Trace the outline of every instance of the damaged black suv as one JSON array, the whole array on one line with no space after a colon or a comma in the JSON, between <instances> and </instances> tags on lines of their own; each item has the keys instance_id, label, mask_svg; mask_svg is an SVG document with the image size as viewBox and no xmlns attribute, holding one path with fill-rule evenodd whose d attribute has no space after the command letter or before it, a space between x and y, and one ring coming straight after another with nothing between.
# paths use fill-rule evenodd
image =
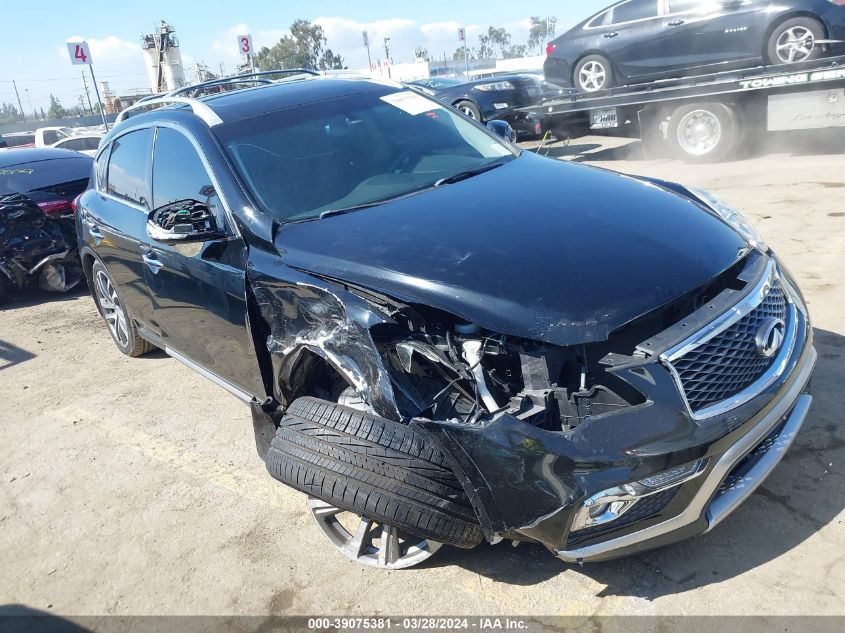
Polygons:
<instances>
[{"instance_id":1,"label":"damaged black suv","mask_svg":"<svg viewBox=\"0 0 845 633\"><path fill-rule=\"evenodd\" d=\"M78 202L77 226L82 261L97 306L121 352L135 357L158 347L236 395L251 407L256 444L272 477L307 494L315 520L332 543L353 560L390 569L425 561L442 543L463 547L506 539L541 543L565 561L599 560L637 552L710 530L742 502L773 469L801 427L811 402L807 387L816 358L805 301L788 272L741 215L713 197L672 183L625 176L539 157L515 147L453 109L403 87L376 81L295 75L276 82L263 77L219 81L141 104L125 113L100 146L91 187Z\"/></svg>"}]
</instances>

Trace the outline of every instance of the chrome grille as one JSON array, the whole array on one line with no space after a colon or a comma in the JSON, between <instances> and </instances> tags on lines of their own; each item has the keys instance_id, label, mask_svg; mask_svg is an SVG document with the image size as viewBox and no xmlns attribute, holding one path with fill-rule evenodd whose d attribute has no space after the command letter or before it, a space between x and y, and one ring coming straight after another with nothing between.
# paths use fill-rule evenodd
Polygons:
<instances>
[{"instance_id":1,"label":"chrome grille","mask_svg":"<svg viewBox=\"0 0 845 633\"><path fill-rule=\"evenodd\" d=\"M753 385L777 362L777 357L765 357L758 353L755 338L764 321L773 317L788 323L790 315L789 304L782 285L776 276L772 280L770 289L757 306L732 325L709 340L672 359L670 364L675 372L691 410L696 413L739 394Z\"/></svg>"}]
</instances>

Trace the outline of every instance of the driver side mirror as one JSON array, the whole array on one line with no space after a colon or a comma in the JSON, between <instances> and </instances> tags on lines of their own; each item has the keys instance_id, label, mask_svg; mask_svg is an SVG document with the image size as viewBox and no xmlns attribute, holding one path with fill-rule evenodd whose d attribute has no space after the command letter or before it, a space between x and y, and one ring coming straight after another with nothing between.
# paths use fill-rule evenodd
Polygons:
<instances>
[{"instance_id":1,"label":"driver side mirror","mask_svg":"<svg viewBox=\"0 0 845 633\"><path fill-rule=\"evenodd\" d=\"M166 244L175 244L208 241L225 237L225 233L218 228L215 217L206 204L193 200L187 199L174 202L155 209L148 215L147 232L150 238L158 242Z\"/></svg>"},{"instance_id":2,"label":"driver side mirror","mask_svg":"<svg viewBox=\"0 0 845 633\"><path fill-rule=\"evenodd\" d=\"M516 133L508 122L501 120L492 120L487 123L487 128L501 138L511 143L516 142Z\"/></svg>"}]
</instances>

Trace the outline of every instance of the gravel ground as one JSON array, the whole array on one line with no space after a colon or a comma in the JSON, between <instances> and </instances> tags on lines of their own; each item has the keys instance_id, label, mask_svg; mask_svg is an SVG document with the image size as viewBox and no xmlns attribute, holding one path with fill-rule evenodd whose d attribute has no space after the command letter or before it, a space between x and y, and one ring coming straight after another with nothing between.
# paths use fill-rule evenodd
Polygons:
<instances>
[{"instance_id":1,"label":"gravel ground","mask_svg":"<svg viewBox=\"0 0 845 633\"><path fill-rule=\"evenodd\" d=\"M796 274L809 299L820 357L814 385L816 400L804 429L780 466L752 498L713 533L677 545L624 560L577 567L559 562L540 546L484 545L472 551L444 549L422 569L387 572L357 566L329 548L308 514L302 495L273 482L255 454L249 411L228 394L160 352L136 361L122 356L112 344L89 296L26 293L0 311L0 602L61 614L515 614L530 615L667 614L845 614L845 447L841 412L845 409L845 273L845 160L840 153L844 137L782 137L765 155L720 165L690 166L671 160L643 160L638 145L614 139L587 138L545 148L552 156L631 173L672 179L712 190L747 213Z\"/></svg>"}]
</instances>

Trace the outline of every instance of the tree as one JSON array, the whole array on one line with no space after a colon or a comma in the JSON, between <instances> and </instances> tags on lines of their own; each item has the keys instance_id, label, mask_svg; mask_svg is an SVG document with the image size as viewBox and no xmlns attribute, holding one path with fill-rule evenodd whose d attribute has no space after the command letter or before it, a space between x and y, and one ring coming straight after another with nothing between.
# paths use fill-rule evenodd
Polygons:
<instances>
[{"instance_id":1,"label":"tree","mask_svg":"<svg viewBox=\"0 0 845 633\"><path fill-rule=\"evenodd\" d=\"M453 60L462 62L466 59L471 60L475 60L475 53L474 49L470 48L465 48L462 46L457 49L453 55Z\"/></svg>"},{"instance_id":2,"label":"tree","mask_svg":"<svg viewBox=\"0 0 845 633\"><path fill-rule=\"evenodd\" d=\"M11 123L22 119L23 115L12 103L5 103L0 104L0 123Z\"/></svg>"},{"instance_id":3,"label":"tree","mask_svg":"<svg viewBox=\"0 0 845 633\"><path fill-rule=\"evenodd\" d=\"M425 47L421 46L417 46L414 50L414 55L416 60L431 61L430 56L428 51Z\"/></svg>"},{"instance_id":4,"label":"tree","mask_svg":"<svg viewBox=\"0 0 845 633\"><path fill-rule=\"evenodd\" d=\"M305 20L297 20L290 26L290 35L285 35L272 48L264 47L255 55L256 66L262 71L292 68L305 68L315 70L343 69L343 58L339 55L335 55L330 49L325 48L327 41L322 27Z\"/></svg>"},{"instance_id":5,"label":"tree","mask_svg":"<svg viewBox=\"0 0 845 633\"><path fill-rule=\"evenodd\" d=\"M498 56L503 58L507 58L511 51L511 36L503 27L497 28L489 26L487 33L479 36L479 58L489 58Z\"/></svg>"},{"instance_id":6,"label":"tree","mask_svg":"<svg viewBox=\"0 0 845 633\"><path fill-rule=\"evenodd\" d=\"M58 98L51 94L50 97L50 106L47 114L49 119L59 119L63 118L67 116L67 110L63 107Z\"/></svg>"},{"instance_id":7,"label":"tree","mask_svg":"<svg viewBox=\"0 0 845 633\"><path fill-rule=\"evenodd\" d=\"M542 54L545 43L546 44L555 37L557 18L553 17L540 18L532 16L530 19L531 25L529 33L528 48L531 51L537 51L537 54Z\"/></svg>"},{"instance_id":8,"label":"tree","mask_svg":"<svg viewBox=\"0 0 845 633\"><path fill-rule=\"evenodd\" d=\"M512 45L503 50L502 53L504 59L508 59L521 58L527 56L528 47L524 44L517 45Z\"/></svg>"}]
</instances>

